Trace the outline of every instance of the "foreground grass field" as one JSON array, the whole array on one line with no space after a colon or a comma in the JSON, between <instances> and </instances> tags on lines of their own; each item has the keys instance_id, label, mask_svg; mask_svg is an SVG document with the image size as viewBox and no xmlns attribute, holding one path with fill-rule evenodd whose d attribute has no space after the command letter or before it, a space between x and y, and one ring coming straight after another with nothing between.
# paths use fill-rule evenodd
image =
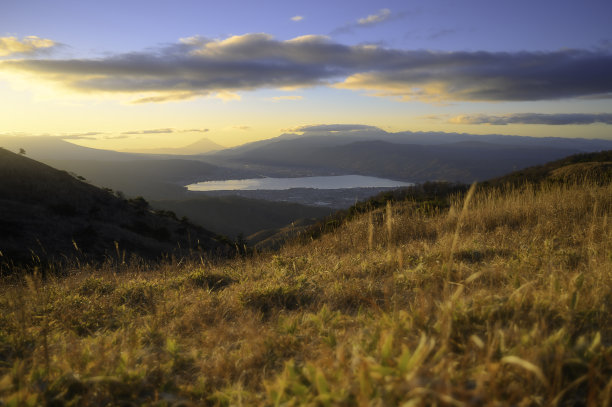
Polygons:
<instances>
[{"instance_id":1,"label":"foreground grass field","mask_svg":"<svg viewBox=\"0 0 612 407\"><path fill-rule=\"evenodd\" d=\"M205 261L150 267L109 263L96 269L82 265L65 271L66 276L45 279L29 276L20 281L8 280L0 287L0 399L4 405L307 405L414 406L511 405L612 406L612 185L566 185L528 186L506 191L472 191L455 199L449 211L429 210L408 201L367 213L308 243L289 245L276 254L261 254L218 263Z\"/></svg>"}]
</instances>

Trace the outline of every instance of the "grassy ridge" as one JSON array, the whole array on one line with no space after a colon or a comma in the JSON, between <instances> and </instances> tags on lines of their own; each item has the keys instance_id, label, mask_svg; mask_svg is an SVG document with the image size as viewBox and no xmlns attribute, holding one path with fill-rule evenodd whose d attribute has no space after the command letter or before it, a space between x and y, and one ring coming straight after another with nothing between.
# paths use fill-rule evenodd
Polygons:
<instances>
[{"instance_id":1,"label":"grassy ridge","mask_svg":"<svg viewBox=\"0 0 612 407\"><path fill-rule=\"evenodd\" d=\"M171 264L151 269L125 268L74 269L69 277L44 282L34 276L0 286L0 398L6 405L116 405L123 402L148 405L365 405L609 405L612 394L612 254L612 186L592 184L533 185L514 189L470 191L465 199L455 196L447 210L424 211L413 201L391 204L359 215L307 244L294 243L275 254L241 258L216 264Z\"/></svg>"}]
</instances>

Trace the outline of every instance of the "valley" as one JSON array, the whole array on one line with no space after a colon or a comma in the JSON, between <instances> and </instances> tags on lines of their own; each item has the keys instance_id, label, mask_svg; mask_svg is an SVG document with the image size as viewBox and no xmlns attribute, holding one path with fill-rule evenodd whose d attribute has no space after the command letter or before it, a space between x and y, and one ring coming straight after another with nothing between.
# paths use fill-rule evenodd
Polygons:
<instances>
[{"instance_id":1,"label":"valley","mask_svg":"<svg viewBox=\"0 0 612 407\"><path fill-rule=\"evenodd\" d=\"M141 197L154 203L156 209L176 212L179 218L185 217L195 221L198 225L233 239L241 236L254 245L260 244L259 237L268 236L297 222L304 225L312 224L333 210L346 209L358 202L394 188L390 186L364 187L331 189L311 188L268 189L228 190L222 185L230 180L267 179L281 184L300 176L313 181L320 177L346 177L350 175L398 180L396 185L434 181L465 183L493 178L518 169L540 164L575 153L612 149L612 141L602 140L518 137L514 136L443 133L416 133L410 132L390 133L374 128L343 132L308 129L301 134L287 134L238 147L219 150L205 139L182 149L139 153L129 153L83 147L55 137L28 137L0 136L0 145L16 152L23 148L27 156L85 179L89 183L129 199ZM241 217L225 211L211 210L212 201L217 208L221 202L231 203L234 213L249 213L251 218L258 219L258 231L245 224ZM191 184L208 181L218 183L220 190L195 191ZM271 207L296 216L283 217L284 225L270 219ZM296 211L297 205L305 206Z\"/></svg>"}]
</instances>

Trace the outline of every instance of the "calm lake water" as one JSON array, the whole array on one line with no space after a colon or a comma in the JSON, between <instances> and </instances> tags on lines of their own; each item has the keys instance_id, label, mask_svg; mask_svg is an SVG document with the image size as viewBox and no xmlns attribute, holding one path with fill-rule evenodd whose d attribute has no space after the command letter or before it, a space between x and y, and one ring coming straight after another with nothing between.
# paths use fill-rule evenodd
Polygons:
<instances>
[{"instance_id":1,"label":"calm lake water","mask_svg":"<svg viewBox=\"0 0 612 407\"><path fill-rule=\"evenodd\" d=\"M267 178L215 181L209 181L196 183L187 185L188 190L193 191L245 190L285 190L295 188L334 189L382 187L388 188L410 186L414 184L375 177L356 175L344 175L342 176L324 176L292 178Z\"/></svg>"}]
</instances>

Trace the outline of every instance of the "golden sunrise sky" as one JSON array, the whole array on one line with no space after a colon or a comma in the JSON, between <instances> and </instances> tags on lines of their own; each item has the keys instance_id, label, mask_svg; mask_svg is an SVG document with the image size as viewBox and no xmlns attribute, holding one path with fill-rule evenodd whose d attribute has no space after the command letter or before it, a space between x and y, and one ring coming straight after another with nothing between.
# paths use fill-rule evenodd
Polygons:
<instances>
[{"instance_id":1,"label":"golden sunrise sky","mask_svg":"<svg viewBox=\"0 0 612 407\"><path fill-rule=\"evenodd\" d=\"M237 1L30 1L0 3L0 135L50 135L95 148L124 149L183 146L204 137L227 147L274 136L311 124L361 124L379 127L387 131L440 131L480 134L484 133L612 139L612 5L611 1L517 1L509 2L437 0L371 2L361 1L257 2Z\"/></svg>"}]
</instances>

